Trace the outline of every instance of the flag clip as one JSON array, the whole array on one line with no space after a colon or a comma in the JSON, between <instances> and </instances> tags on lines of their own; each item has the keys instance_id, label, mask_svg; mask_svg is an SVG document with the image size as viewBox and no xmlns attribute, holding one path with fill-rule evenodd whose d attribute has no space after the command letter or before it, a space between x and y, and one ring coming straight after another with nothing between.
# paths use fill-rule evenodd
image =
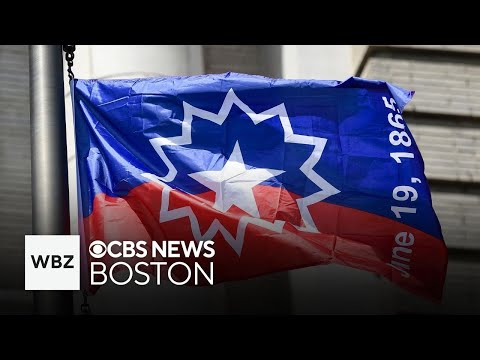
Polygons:
<instances>
[{"instance_id":1,"label":"flag clip","mask_svg":"<svg viewBox=\"0 0 480 360\"><path fill-rule=\"evenodd\" d=\"M91 315L91 309L89 304L88 303L88 296L86 291L84 289L83 294L83 302L80 309L82 315Z\"/></svg>"},{"instance_id":2,"label":"flag clip","mask_svg":"<svg viewBox=\"0 0 480 360\"><path fill-rule=\"evenodd\" d=\"M72 70L73 65L74 53L76 49L76 45L63 45L63 50L65 53L65 59L67 63L68 69L67 69L69 80L72 81L74 77L74 74Z\"/></svg>"}]
</instances>

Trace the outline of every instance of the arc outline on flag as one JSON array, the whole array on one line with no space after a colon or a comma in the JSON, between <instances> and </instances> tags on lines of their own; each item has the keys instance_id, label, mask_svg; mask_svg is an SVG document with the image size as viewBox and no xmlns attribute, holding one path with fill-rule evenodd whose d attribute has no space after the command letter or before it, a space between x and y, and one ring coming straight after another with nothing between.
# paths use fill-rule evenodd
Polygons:
<instances>
[{"instance_id":1,"label":"arc outline on flag","mask_svg":"<svg viewBox=\"0 0 480 360\"><path fill-rule=\"evenodd\" d=\"M328 197L341 192L323 178L313 169L320 159L328 139L311 136L294 134L284 102L260 113L254 112L251 108L238 98L233 89L230 89L227 94L221 107L217 114L198 108L184 101L183 105L184 111L184 118L182 122L182 132L180 136L168 137L159 137L149 140L153 147L168 169L167 174L162 177L148 173L142 173L143 176L163 186L162 195L162 203L160 213L160 222L170 221L184 217L189 217L192 227L192 232L196 241L202 241L215 235L219 230L224 237L240 257L246 226L250 223L278 232L283 230L284 221L276 220L273 224L265 220L248 216L242 216L239 222L236 239L231 235L216 218L204 235L201 234L197 219L190 206L168 211L169 197L172 188L166 184L172 182L177 174L177 170L164 151L163 146L187 145L192 143L191 129L194 116L210 121L218 125L222 125L226 119L233 105L237 105L252 121L256 125L278 115L284 132L284 143L290 143L310 145L314 146L312 153L300 168L307 178L317 185L321 190L310 195L296 200L304 226L293 225L297 230L315 233L319 232L308 209L309 205L322 201Z\"/></svg>"}]
</instances>

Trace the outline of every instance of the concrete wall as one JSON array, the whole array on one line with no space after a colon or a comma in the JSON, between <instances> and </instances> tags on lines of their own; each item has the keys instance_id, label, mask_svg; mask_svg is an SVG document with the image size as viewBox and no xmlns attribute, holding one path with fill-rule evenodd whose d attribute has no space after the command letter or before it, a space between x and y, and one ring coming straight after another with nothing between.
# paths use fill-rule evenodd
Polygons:
<instances>
[{"instance_id":1,"label":"concrete wall","mask_svg":"<svg viewBox=\"0 0 480 360\"><path fill-rule=\"evenodd\" d=\"M229 72L256 74L260 75L261 69L260 62L259 45L204 45L203 48L205 69L205 73L210 74Z\"/></svg>"},{"instance_id":2,"label":"concrete wall","mask_svg":"<svg viewBox=\"0 0 480 360\"><path fill-rule=\"evenodd\" d=\"M379 79L385 79L404 88L416 90L415 101L407 108L411 111L425 112L435 114L445 114L471 116L480 116L480 63L478 59L459 57L457 51L449 54L440 53L434 57L429 54L416 54L414 49L410 52L393 54L386 51L369 58L362 73L362 76Z\"/></svg>"},{"instance_id":3,"label":"concrete wall","mask_svg":"<svg viewBox=\"0 0 480 360\"><path fill-rule=\"evenodd\" d=\"M469 119L463 116L455 119L439 119L432 115L427 114L423 115L408 114L408 124L410 129L414 135L422 153L425 163L427 178L452 181L473 182L480 182L480 122L475 119Z\"/></svg>"},{"instance_id":4,"label":"concrete wall","mask_svg":"<svg viewBox=\"0 0 480 360\"><path fill-rule=\"evenodd\" d=\"M353 68L352 47L349 45L282 45L282 65L283 71L282 76L285 78L299 78L307 79L309 78L327 80L344 80L353 75L354 70Z\"/></svg>"},{"instance_id":5,"label":"concrete wall","mask_svg":"<svg viewBox=\"0 0 480 360\"><path fill-rule=\"evenodd\" d=\"M22 45L0 45L0 314L15 313L28 313L32 308L32 299L31 294L24 291L24 234L31 234L32 228L30 151L29 92L28 46Z\"/></svg>"}]
</instances>

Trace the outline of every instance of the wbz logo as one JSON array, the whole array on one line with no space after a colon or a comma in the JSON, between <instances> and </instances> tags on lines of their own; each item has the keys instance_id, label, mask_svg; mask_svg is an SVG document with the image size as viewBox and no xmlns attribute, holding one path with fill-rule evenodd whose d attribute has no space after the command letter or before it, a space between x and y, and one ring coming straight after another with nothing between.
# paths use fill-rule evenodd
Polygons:
<instances>
[{"instance_id":1,"label":"wbz logo","mask_svg":"<svg viewBox=\"0 0 480 360\"><path fill-rule=\"evenodd\" d=\"M62 256L60 255L46 255L46 258L41 255L39 255L36 260L34 255L31 255L31 257L34 267L37 268L40 266L44 268L48 267L49 259L51 259L51 267L54 268L69 268L73 269L75 267L74 266L70 264L74 257L74 255L64 255L63 258L67 260L63 263L62 262Z\"/></svg>"},{"instance_id":2,"label":"wbz logo","mask_svg":"<svg viewBox=\"0 0 480 360\"><path fill-rule=\"evenodd\" d=\"M25 235L25 290L80 290L80 240L78 235Z\"/></svg>"}]
</instances>

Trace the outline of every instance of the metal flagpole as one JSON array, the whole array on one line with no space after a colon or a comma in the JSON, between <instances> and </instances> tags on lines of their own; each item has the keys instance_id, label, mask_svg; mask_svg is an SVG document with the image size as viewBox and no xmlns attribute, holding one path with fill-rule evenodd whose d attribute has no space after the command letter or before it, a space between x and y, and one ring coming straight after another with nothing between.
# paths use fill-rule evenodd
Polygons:
<instances>
[{"instance_id":1,"label":"metal flagpole","mask_svg":"<svg viewBox=\"0 0 480 360\"><path fill-rule=\"evenodd\" d=\"M70 233L69 218L69 208L65 114L64 95L62 45L30 45L30 97L32 161L32 197L33 219L33 234L40 235L61 235ZM34 291L34 304L35 312L39 314L73 314L73 291Z\"/></svg>"}]
</instances>

